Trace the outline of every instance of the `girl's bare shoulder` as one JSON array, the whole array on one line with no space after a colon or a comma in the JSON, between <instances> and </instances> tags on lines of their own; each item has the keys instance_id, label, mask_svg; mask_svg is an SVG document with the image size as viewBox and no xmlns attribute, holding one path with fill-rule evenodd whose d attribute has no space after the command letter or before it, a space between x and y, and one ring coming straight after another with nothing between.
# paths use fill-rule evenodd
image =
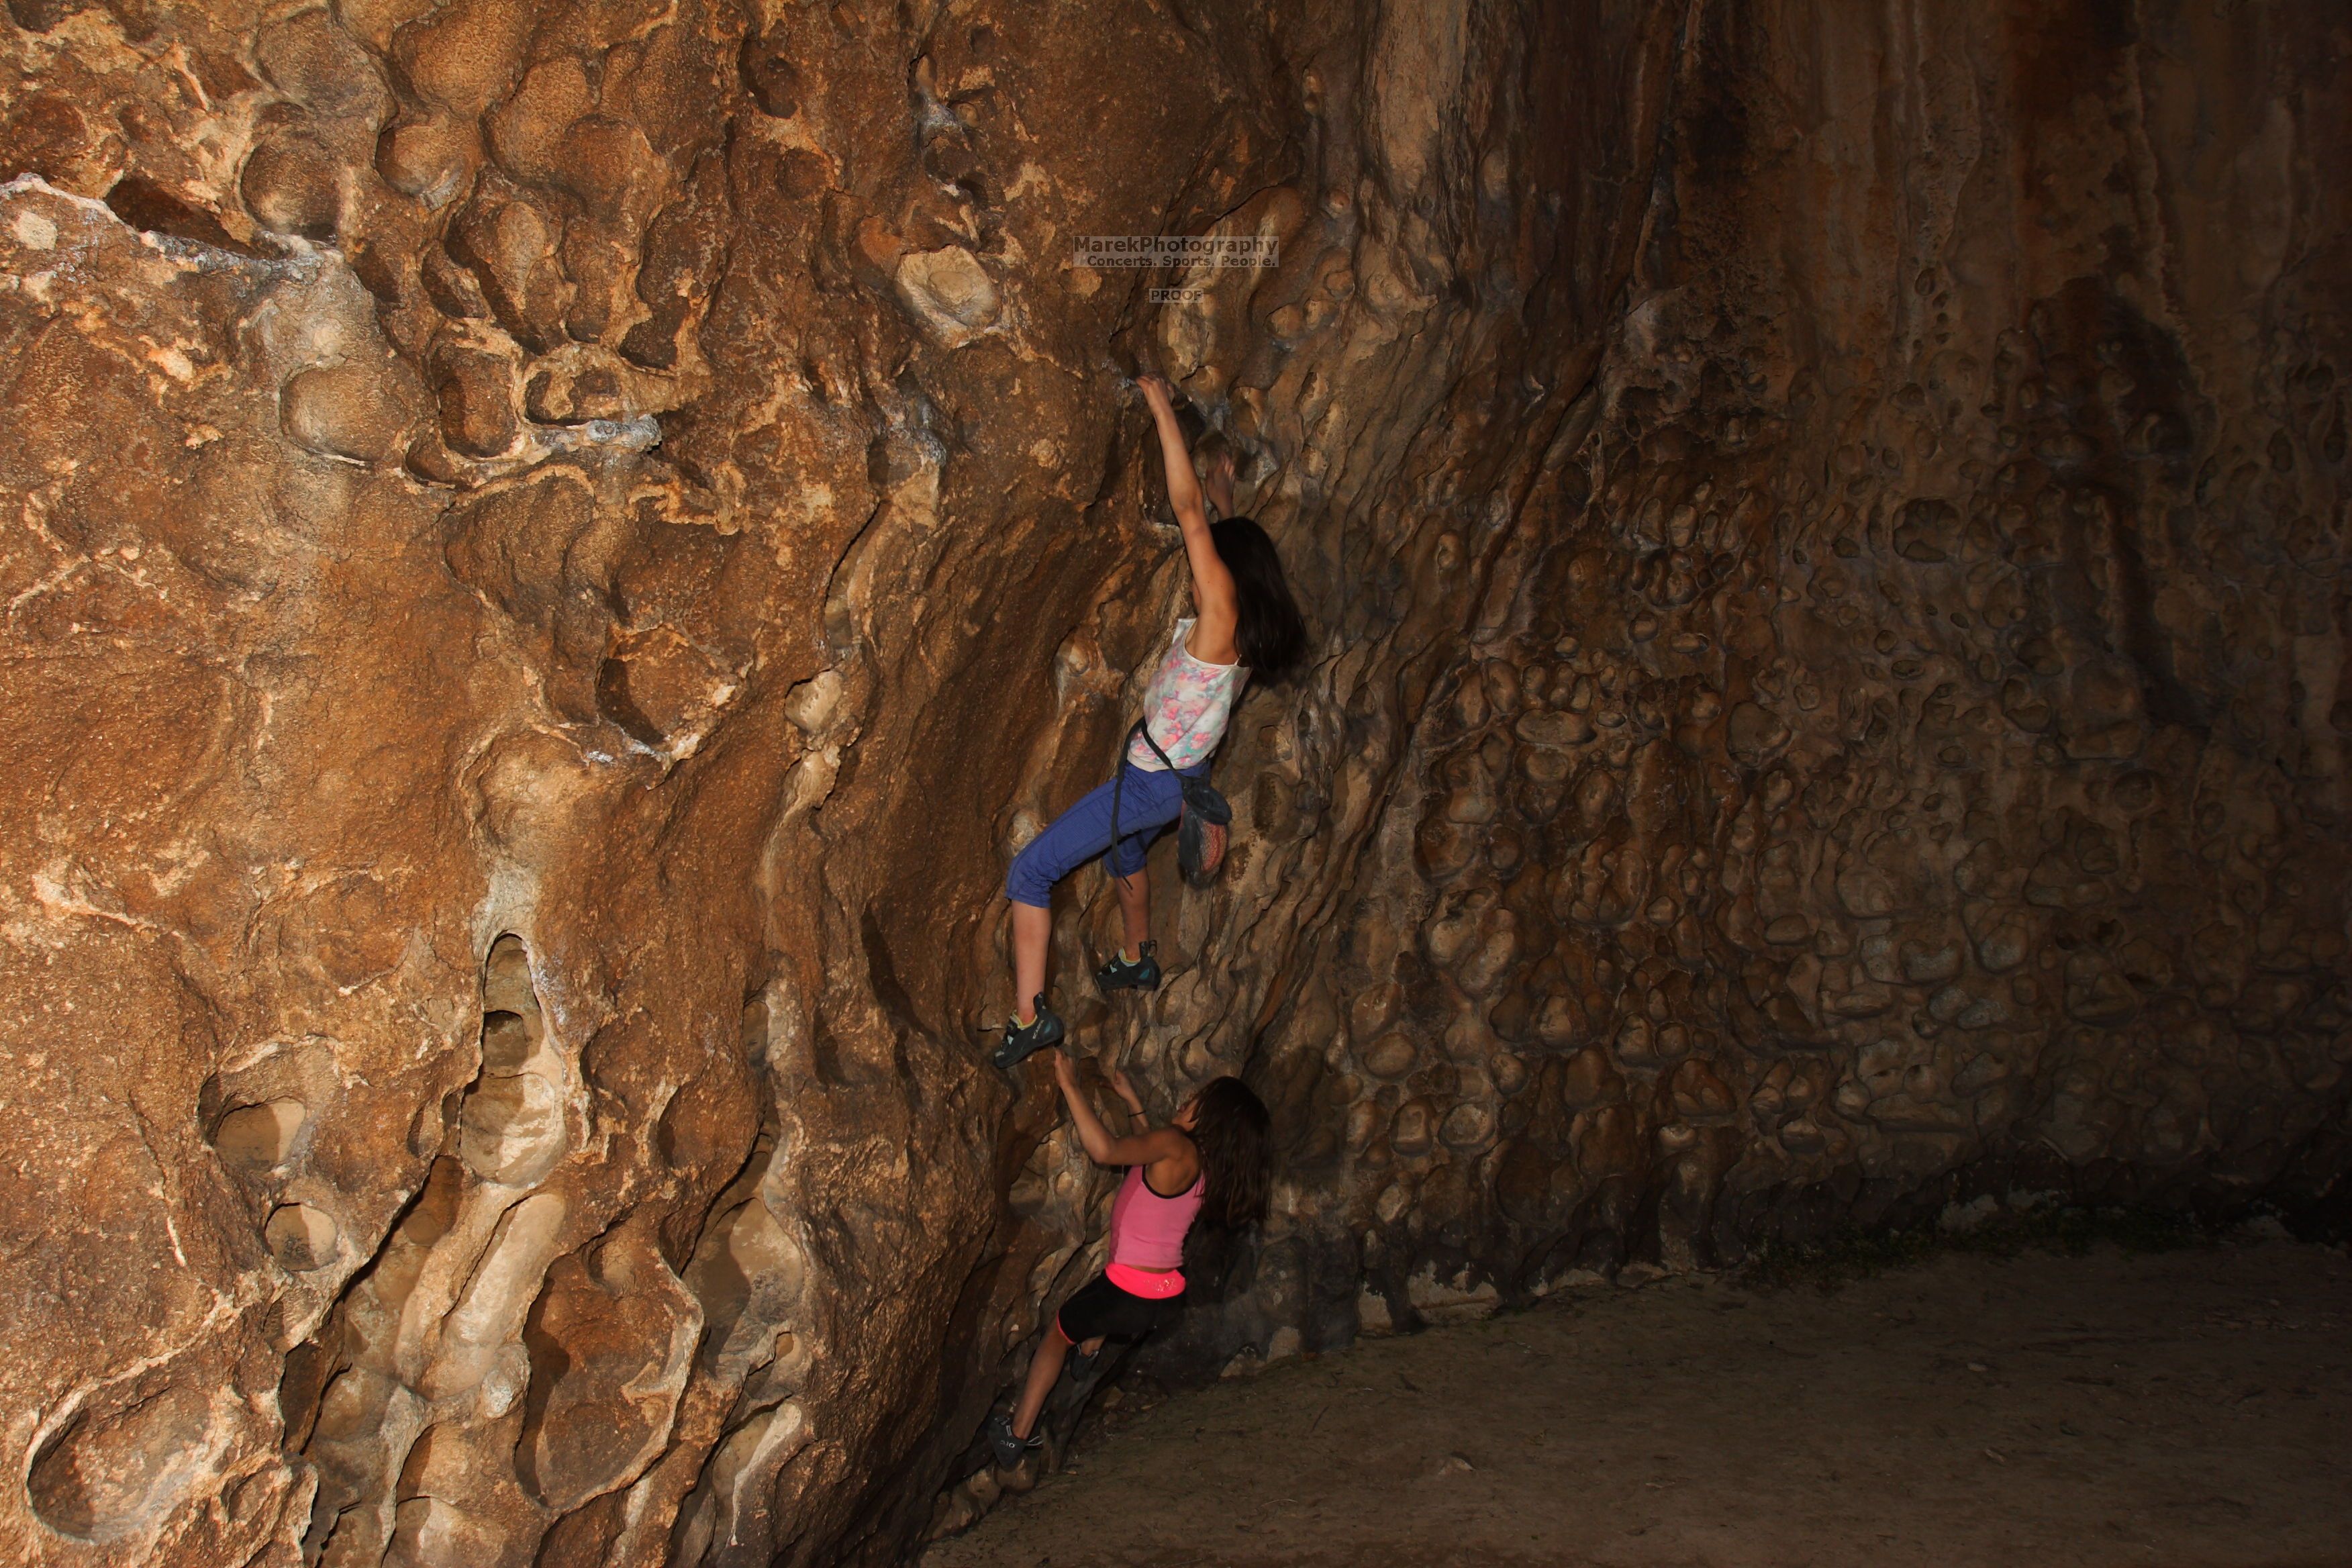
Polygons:
<instances>
[{"instance_id":1,"label":"girl's bare shoulder","mask_svg":"<svg viewBox=\"0 0 2352 1568\"><path fill-rule=\"evenodd\" d=\"M1149 1152L1149 1163L1156 1164L1173 1158L1197 1159L1197 1151L1192 1139L1180 1129L1172 1126L1154 1127L1139 1136Z\"/></svg>"}]
</instances>

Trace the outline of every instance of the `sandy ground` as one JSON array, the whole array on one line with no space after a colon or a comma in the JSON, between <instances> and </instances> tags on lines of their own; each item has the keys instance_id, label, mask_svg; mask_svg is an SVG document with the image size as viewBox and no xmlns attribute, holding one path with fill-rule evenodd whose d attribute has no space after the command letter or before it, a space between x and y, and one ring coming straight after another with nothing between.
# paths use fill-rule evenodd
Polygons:
<instances>
[{"instance_id":1,"label":"sandy ground","mask_svg":"<svg viewBox=\"0 0 2352 1568\"><path fill-rule=\"evenodd\" d=\"M1176 1397L1078 1444L1068 1470L1003 1503L967 1534L932 1547L922 1568L1058 1568L1381 1564L1835 1565L2253 1565L2300 1568L2352 1564L2352 1262L2341 1252L2283 1242L2157 1254L1954 1256L1824 1292L1811 1284L1759 1293L1720 1280L1664 1279L1636 1290L1596 1287L1487 1321L1381 1342Z\"/></svg>"}]
</instances>

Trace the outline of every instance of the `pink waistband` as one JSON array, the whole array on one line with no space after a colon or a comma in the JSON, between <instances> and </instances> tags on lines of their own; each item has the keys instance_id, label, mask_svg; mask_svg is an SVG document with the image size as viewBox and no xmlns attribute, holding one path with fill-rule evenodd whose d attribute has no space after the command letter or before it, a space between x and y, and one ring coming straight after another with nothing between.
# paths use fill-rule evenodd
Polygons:
<instances>
[{"instance_id":1,"label":"pink waistband","mask_svg":"<svg viewBox=\"0 0 2352 1568\"><path fill-rule=\"evenodd\" d=\"M1181 1293L1186 1286L1181 1269L1158 1272L1140 1269L1121 1263L1111 1263L1105 1268L1105 1275L1110 1283L1129 1294L1150 1300L1164 1300Z\"/></svg>"}]
</instances>

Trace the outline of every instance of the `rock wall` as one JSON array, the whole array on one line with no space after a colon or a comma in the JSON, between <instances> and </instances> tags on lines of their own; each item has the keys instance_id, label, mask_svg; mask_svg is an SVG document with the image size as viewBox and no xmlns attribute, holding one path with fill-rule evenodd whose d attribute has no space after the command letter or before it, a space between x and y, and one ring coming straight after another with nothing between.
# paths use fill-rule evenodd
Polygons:
<instances>
[{"instance_id":1,"label":"rock wall","mask_svg":"<svg viewBox=\"0 0 2352 1568\"><path fill-rule=\"evenodd\" d=\"M997 885L1011 851L1101 773L1183 584L1127 367L1160 365L1234 447L1318 632L1313 672L1244 703L1220 765L1241 838L1224 885L1158 901L1171 983L1147 1004L1083 999L1115 914L1092 872L1067 890L1055 973L1087 1047L1120 1056L1163 1110L1216 1070L1245 1071L1275 1104L1285 1147L1276 1216L1204 1254L1186 1330L1150 1353L1183 1373L1528 1295L1578 1269L1727 1262L1757 1238L2021 1185L2192 1202L2326 1199L2347 1163L2345 728L2345 23L2294 5L1931 6L1329 0L1303 5L345 0L329 7L12 0L0 45L0 328L9 377L0 914L7 1363L0 1547L40 1564L879 1563L993 1498L970 1439L1055 1299L1093 1267L1108 1187L1062 1128L1045 1074L994 1075L976 1029L1009 1005ZM1278 266L1129 272L1076 266L1081 236L1167 233L1270 238Z\"/></svg>"},{"instance_id":2,"label":"rock wall","mask_svg":"<svg viewBox=\"0 0 2352 1568\"><path fill-rule=\"evenodd\" d=\"M1567 1270L1736 1262L1752 1244L2030 1191L2097 1201L2340 1203L2347 1151L2346 655L2346 201L2324 171L2343 166L2345 26L2289 8L2018 8L1859 17L1839 7L1701 6L1680 35L1673 110L1634 277L1568 460L1493 526L1509 535L1458 657L1403 713L1405 762L1324 953L1260 1046L1261 1073L1286 1090L1302 1223L1262 1255L1285 1282L1236 1306L1244 1338L1344 1335L1354 1279L1371 1324L1540 1288ZM1383 636L1379 602L1361 606L1349 642Z\"/></svg>"}]
</instances>

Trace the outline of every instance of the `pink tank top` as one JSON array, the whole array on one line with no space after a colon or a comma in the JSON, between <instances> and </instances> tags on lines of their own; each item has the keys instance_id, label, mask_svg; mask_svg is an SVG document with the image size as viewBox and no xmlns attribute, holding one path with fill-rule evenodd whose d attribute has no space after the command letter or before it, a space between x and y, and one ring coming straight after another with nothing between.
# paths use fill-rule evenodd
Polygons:
<instances>
[{"instance_id":1,"label":"pink tank top","mask_svg":"<svg viewBox=\"0 0 2352 1568\"><path fill-rule=\"evenodd\" d=\"M1181 1194L1170 1199L1152 1191L1145 1179L1145 1166L1129 1166L1114 1202L1110 1224L1109 1263L1105 1271L1112 1283L1134 1295L1170 1296L1184 1289L1181 1274L1176 1272L1181 1264L1183 1240L1203 1200L1205 1175L1199 1176Z\"/></svg>"}]
</instances>

